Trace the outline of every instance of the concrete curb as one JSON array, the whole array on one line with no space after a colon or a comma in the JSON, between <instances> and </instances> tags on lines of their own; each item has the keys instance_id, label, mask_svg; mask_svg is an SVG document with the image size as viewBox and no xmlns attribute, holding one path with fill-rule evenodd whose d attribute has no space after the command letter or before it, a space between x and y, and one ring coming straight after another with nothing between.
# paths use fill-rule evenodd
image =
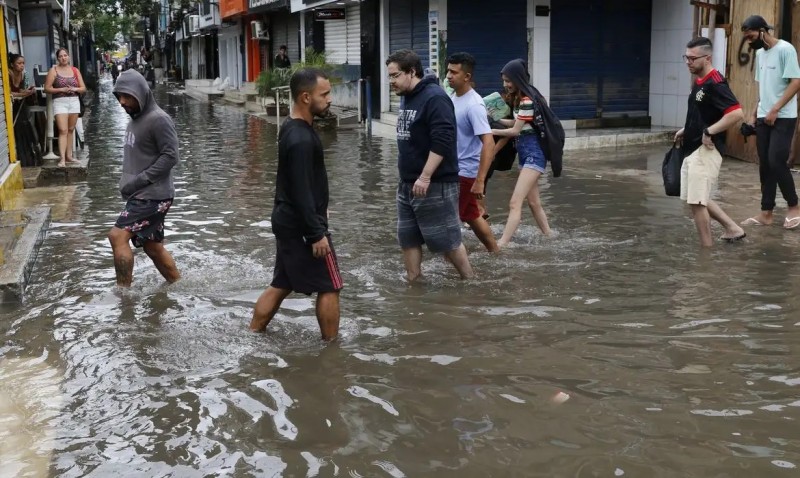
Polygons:
<instances>
[{"instance_id":1,"label":"concrete curb","mask_svg":"<svg viewBox=\"0 0 800 478\"><path fill-rule=\"evenodd\" d=\"M26 209L0 212L0 226L10 228L20 228L21 231L18 236L9 250L5 252L5 259L3 264L0 268L0 302L21 302L24 297L24 291L28 282L40 248L45 238L50 221L50 207L37 207Z\"/></svg>"}]
</instances>

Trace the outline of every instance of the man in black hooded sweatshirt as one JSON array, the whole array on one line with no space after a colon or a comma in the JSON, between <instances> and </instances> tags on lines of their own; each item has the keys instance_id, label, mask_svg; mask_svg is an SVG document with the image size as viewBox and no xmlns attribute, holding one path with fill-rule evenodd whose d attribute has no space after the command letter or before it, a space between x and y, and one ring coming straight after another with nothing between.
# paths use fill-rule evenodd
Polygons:
<instances>
[{"instance_id":1,"label":"man in black hooded sweatshirt","mask_svg":"<svg viewBox=\"0 0 800 478\"><path fill-rule=\"evenodd\" d=\"M472 278L474 274L462 242L458 203L459 187L459 171L456 136L456 119L453 105L447 94L439 85L435 77L424 77L420 57L411 50L399 50L388 57L386 64L391 88L401 97L397 126L398 164L400 179L397 192L398 240L403 252L408 281L413 282L421 275L422 245L426 244L431 253L443 253L463 278Z\"/></svg>"}]
</instances>

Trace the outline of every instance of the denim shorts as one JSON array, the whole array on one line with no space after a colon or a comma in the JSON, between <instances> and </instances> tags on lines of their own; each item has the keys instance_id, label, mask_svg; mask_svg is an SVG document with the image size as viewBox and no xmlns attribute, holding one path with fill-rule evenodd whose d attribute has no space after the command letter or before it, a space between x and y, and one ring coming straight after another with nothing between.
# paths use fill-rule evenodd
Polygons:
<instances>
[{"instance_id":1,"label":"denim shorts","mask_svg":"<svg viewBox=\"0 0 800 478\"><path fill-rule=\"evenodd\" d=\"M450 252L458 248L462 244L461 223L459 219L459 182L431 182L426 197L417 198L412 194L413 183L400 182L397 191L397 232L399 245L404 249L419 247L425 244L431 252L438 253Z\"/></svg>"},{"instance_id":2,"label":"denim shorts","mask_svg":"<svg viewBox=\"0 0 800 478\"><path fill-rule=\"evenodd\" d=\"M534 134L528 134L517 137L516 146L519 157L519 169L528 168L544 174L546 170L546 165L547 161L540 145L538 137Z\"/></svg>"}]
</instances>

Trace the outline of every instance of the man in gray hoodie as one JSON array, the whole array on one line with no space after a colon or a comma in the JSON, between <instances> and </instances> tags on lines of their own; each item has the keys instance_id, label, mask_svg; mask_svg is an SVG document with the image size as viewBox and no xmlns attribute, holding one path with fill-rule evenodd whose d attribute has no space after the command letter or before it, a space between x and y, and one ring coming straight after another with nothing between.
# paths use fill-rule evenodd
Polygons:
<instances>
[{"instance_id":1,"label":"man in gray hoodie","mask_svg":"<svg viewBox=\"0 0 800 478\"><path fill-rule=\"evenodd\" d=\"M118 78L113 91L122 107L131 117L125 136L122 177L119 182L120 194L128 202L108 235L113 251L117 286L128 287L132 284L133 252L129 242L138 247L142 247L165 279L172 284L181 277L173 259L163 246L165 216L172 204L175 192L172 170L179 160L179 144L173 120L156 103L144 77L136 70L125 70Z\"/></svg>"}]
</instances>

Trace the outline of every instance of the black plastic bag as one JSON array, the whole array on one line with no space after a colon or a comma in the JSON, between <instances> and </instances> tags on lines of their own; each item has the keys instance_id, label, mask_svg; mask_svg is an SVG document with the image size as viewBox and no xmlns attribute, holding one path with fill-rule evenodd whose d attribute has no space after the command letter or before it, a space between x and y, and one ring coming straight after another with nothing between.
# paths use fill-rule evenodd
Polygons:
<instances>
[{"instance_id":1,"label":"black plastic bag","mask_svg":"<svg viewBox=\"0 0 800 478\"><path fill-rule=\"evenodd\" d=\"M680 182L683 157L680 147L679 148L676 142L666 154L662 166L662 173L665 191L666 196L680 196L681 185Z\"/></svg>"},{"instance_id":2,"label":"black plastic bag","mask_svg":"<svg viewBox=\"0 0 800 478\"><path fill-rule=\"evenodd\" d=\"M513 168L517 153L514 139L512 137L502 149L495 155L490 172L497 171L507 171ZM503 129L508 128L501 123L494 121L490 121L491 128L496 129ZM504 137L494 136L495 143L499 141Z\"/></svg>"}]
</instances>

